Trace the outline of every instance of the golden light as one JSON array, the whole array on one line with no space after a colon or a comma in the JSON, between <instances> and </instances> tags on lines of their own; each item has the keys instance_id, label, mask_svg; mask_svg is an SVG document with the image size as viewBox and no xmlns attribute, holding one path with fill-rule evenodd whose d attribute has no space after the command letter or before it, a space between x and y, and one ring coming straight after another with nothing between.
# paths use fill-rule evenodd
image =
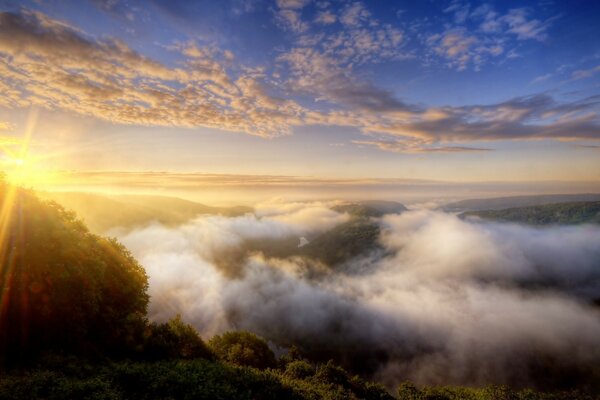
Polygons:
<instances>
[{"instance_id":1,"label":"golden light","mask_svg":"<svg viewBox=\"0 0 600 400\"><path fill-rule=\"evenodd\" d=\"M37 120L38 112L34 109L30 114L22 137L17 139L15 138L5 138L4 141L0 141L0 149L4 156L0 161L0 169L4 172L9 183L30 188L38 187L48 183L51 177L42 161L44 157L32 154L30 150L31 139Z\"/></svg>"}]
</instances>

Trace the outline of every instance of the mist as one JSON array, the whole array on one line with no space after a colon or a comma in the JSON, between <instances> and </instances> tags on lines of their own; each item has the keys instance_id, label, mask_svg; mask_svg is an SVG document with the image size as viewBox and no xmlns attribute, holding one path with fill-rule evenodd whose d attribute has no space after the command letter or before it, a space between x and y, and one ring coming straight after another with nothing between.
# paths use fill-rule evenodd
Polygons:
<instances>
[{"instance_id":1,"label":"mist","mask_svg":"<svg viewBox=\"0 0 600 400\"><path fill-rule=\"evenodd\" d=\"M175 228L154 223L134 230L115 230L111 233L130 249L149 274L150 318L160 322L179 314L206 338L230 329L246 329L265 337L275 350L282 351L293 344L311 358L327 361L330 357L351 370L393 386L407 378L419 384L508 384L514 386L555 387L592 384L600 375L600 314L597 304L600 297L600 229L596 226L534 228L525 226L465 220L454 215L421 209L375 219L381 230L379 241L381 248L334 267L312 259L295 255L275 258L268 257L248 244L256 241L313 238L352 217L330 210L331 203L288 203L279 201L257 204L255 213L237 217L201 216Z\"/></svg>"}]
</instances>

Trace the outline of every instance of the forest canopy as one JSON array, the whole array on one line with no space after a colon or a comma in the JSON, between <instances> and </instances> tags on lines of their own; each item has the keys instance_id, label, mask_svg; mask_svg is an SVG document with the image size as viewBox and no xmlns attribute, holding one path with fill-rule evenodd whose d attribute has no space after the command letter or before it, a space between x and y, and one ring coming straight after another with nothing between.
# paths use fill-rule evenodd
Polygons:
<instances>
[{"instance_id":1,"label":"forest canopy","mask_svg":"<svg viewBox=\"0 0 600 400\"><path fill-rule=\"evenodd\" d=\"M90 355L97 353L109 354L118 353L131 346L143 332L148 302L147 288L148 284L145 271L124 247L115 240L91 234L74 213L67 211L55 203L41 201L30 191L0 182L1 211L0 232L1 282L0 335L1 357L5 363L22 362L42 350L59 349Z\"/></svg>"}]
</instances>

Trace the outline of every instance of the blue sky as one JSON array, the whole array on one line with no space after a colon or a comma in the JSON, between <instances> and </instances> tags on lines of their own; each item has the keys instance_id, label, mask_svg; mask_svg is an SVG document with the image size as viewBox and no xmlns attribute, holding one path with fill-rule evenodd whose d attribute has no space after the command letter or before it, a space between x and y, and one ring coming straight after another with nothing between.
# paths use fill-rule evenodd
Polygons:
<instances>
[{"instance_id":1,"label":"blue sky","mask_svg":"<svg viewBox=\"0 0 600 400\"><path fill-rule=\"evenodd\" d=\"M116 0L71 1L0 1L0 87L5 94L0 102L0 125L6 148L22 137L33 112L36 117L30 152L37 155L41 169L194 171L233 174L272 174L353 178L406 178L460 181L536 181L545 180L600 181L600 23L600 3L593 1L340 1L329 0L134 1Z\"/></svg>"}]
</instances>

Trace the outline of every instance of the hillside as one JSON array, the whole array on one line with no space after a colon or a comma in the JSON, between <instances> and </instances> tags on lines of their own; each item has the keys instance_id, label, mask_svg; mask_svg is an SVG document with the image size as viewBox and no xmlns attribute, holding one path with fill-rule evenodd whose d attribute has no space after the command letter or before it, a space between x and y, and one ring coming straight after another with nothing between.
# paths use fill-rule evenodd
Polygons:
<instances>
[{"instance_id":1,"label":"hillside","mask_svg":"<svg viewBox=\"0 0 600 400\"><path fill-rule=\"evenodd\" d=\"M299 254L314 258L330 266L335 266L351 260L356 257L367 254L372 251L379 249L378 240L380 229L378 224L365 217L355 217L349 221L339 225L319 235L300 249Z\"/></svg>"},{"instance_id":2,"label":"hillside","mask_svg":"<svg viewBox=\"0 0 600 400\"><path fill-rule=\"evenodd\" d=\"M404 205L398 202L390 201L369 200L371 201L351 202L342 204L332 207L333 210L342 213L347 213L353 216L362 217L380 217L386 214L399 213L409 210Z\"/></svg>"},{"instance_id":3,"label":"hillside","mask_svg":"<svg viewBox=\"0 0 600 400\"><path fill-rule=\"evenodd\" d=\"M201 214L220 214L228 216L242 215L253 210L246 207L213 207L198 203L173 197L136 195L122 196L112 196L88 193L60 192L44 192L39 195L46 199L54 201L66 208L75 212L80 216L92 232L99 233L104 233L115 227L131 228L144 225L154 221L169 225L175 225L183 223Z\"/></svg>"},{"instance_id":4,"label":"hillside","mask_svg":"<svg viewBox=\"0 0 600 400\"><path fill-rule=\"evenodd\" d=\"M490 198L480 199L467 199L443 205L440 209L447 212L461 212L491 210L499 210L511 208L524 207L567 202L600 201L600 194L556 194L554 195L513 196L507 197Z\"/></svg>"},{"instance_id":5,"label":"hillside","mask_svg":"<svg viewBox=\"0 0 600 400\"><path fill-rule=\"evenodd\" d=\"M476 217L488 220L507 222L521 223L533 225L569 225L587 223L591 223L600 224L600 201L595 202L574 202L542 205L527 207L510 208L499 210L475 211L460 214L461 217Z\"/></svg>"},{"instance_id":6,"label":"hillside","mask_svg":"<svg viewBox=\"0 0 600 400\"><path fill-rule=\"evenodd\" d=\"M2 302L0 309L0 367L4 364L20 364L42 352L50 349L90 355L119 353L142 334L148 300L146 290L148 285L145 271L123 246L114 240L91 234L74 213L66 211L55 203L47 203L40 200L32 192L0 183L0 200L3 212L1 222L4 235L0 236L0 260L1 264L0 295Z\"/></svg>"}]
</instances>

